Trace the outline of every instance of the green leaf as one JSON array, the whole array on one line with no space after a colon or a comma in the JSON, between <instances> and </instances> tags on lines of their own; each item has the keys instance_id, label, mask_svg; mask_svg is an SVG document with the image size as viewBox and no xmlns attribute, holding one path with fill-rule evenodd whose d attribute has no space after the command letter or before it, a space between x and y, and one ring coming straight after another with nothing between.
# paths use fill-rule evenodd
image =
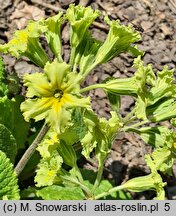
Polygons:
<instances>
[{"instance_id":1,"label":"green leaf","mask_svg":"<svg viewBox=\"0 0 176 216\"><path fill-rule=\"evenodd\" d=\"M70 187L72 186L67 187L63 187L55 185L53 185L51 186L45 187L40 190L37 191L37 195L38 197L42 197L42 199L47 200L83 200L85 197L80 187Z\"/></svg>"},{"instance_id":2,"label":"green leaf","mask_svg":"<svg viewBox=\"0 0 176 216\"><path fill-rule=\"evenodd\" d=\"M14 163L17 152L17 146L16 141L12 134L11 133L4 125L0 124L0 150L4 152L9 159L10 159L12 163Z\"/></svg>"},{"instance_id":3,"label":"green leaf","mask_svg":"<svg viewBox=\"0 0 176 216\"><path fill-rule=\"evenodd\" d=\"M36 190L37 192L36 188L29 186L29 187L25 189L20 191L20 196L22 200L26 200L29 199L27 200L32 199L38 199L36 195Z\"/></svg>"},{"instance_id":4,"label":"green leaf","mask_svg":"<svg viewBox=\"0 0 176 216\"><path fill-rule=\"evenodd\" d=\"M107 180L102 180L100 183L99 187L95 189L94 194L95 196L107 191L112 188L113 188L113 185ZM116 199L117 198L117 194L118 193L114 192L113 193L112 192L108 198L111 199Z\"/></svg>"},{"instance_id":5,"label":"green leaf","mask_svg":"<svg viewBox=\"0 0 176 216\"><path fill-rule=\"evenodd\" d=\"M80 170L82 175L82 176L85 181L87 180L88 181L93 185L96 179L97 174L98 173L93 171L93 170L82 169Z\"/></svg>"},{"instance_id":6,"label":"green leaf","mask_svg":"<svg viewBox=\"0 0 176 216\"><path fill-rule=\"evenodd\" d=\"M8 88L8 93L13 95L17 95L19 93L20 89L20 79L16 73L14 73L12 74L7 76Z\"/></svg>"},{"instance_id":7,"label":"green leaf","mask_svg":"<svg viewBox=\"0 0 176 216\"><path fill-rule=\"evenodd\" d=\"M78 142L79 141L84 137L87 131L87 128L83 120L83 112L85 112L80 109L82 108L77 108L73 110L72 115L72 125L64 131L65 132L61 134L59 138L64 141L67 145L71 145Z\"/></svg>"},{"instance_id":8,"label":"green leaf","mask_svg":"<svg viewBox=\"0 0 176 216\"><path fill-rule=\"evenodd\" d=\"M117 115L119 112L119 111L121 103L121 99L120 95L118 95L108 91L106 91L107 96L111 106L114 111L116 111Z\"/></svg>"},{"instance_id":9,"label":"green leaf","mask_svg":"<svg viewBox=\"0 0 176 216\"><path fill-rule=\"evenodd\" d=\"M107 121L106 119L102 118L99 119L94 113L92 110L87 110L85 111L84 120L85 124L87 125L88 131L84 138L81 141L81 142L83 149L82 153L85 157L89 158L90 154L93 150L95 147L97 155L102 153L106 154L110 151L112 143L114 140L116 136L119 125L119 120L117 115L115 112L111 112L112 117Z\"/></svg>"},{"instance_id":10,"label":"green leaf","mask_svg":"<svg viewBox=\"0 0 176 216\"><path fill-rule=\"evenodd\" d=\"M7 85L5 83L6 76L5 67L4 63L2 58L0 56L0 97L1 97L5 96L8 92Z\"/></svg>"},{"instance_id":11,"label":"green leaf","mask_svg":"<svg viewBox=\"0 0 176 216\"><path fill-rule=\"evenodd\" d=\"M14 171L12 163L10 161L2 151L0 151L0 199L13 200L19 200L20 198L19 194L18 183L17 185L18 180Z\"/></svg>"},{"instance_id":12,"label":"green leaf","mask_svg":"<svg viewBox=\"0 0 176 216\"><path fill-rule=\"evenodd\" d=\"M64 141L61 140L59 144L58 151L60 155L63 159L63 162L69 166L74 167L76 165L76 161L77 159L76 154L74 149L71 145L67 145Z\"/></svg>"},{"instance_id":13,"label":"green leaf","mask_svg":"<svg viewBox=\"0 0 176 216\"><path fill-rule=\"evenodd\" d=\"M0 124L2 124L6 126L7 128L12 134L15 137L18 149L19 148L24 148L24 143L25 143L29 128L29 123L27 123L25 122L20 110L20 105L23 100L23 97L21 96L17 96L11 100L6 97L0 98L0 113L2 113L0 116Z\"/></svg>"}]
</instances>

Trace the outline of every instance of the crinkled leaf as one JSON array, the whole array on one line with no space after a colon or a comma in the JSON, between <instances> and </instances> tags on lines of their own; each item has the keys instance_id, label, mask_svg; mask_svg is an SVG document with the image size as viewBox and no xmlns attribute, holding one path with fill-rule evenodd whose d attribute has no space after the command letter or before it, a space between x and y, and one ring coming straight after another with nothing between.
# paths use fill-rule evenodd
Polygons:
<instances>
[{"instance_id":1,"label":"crinkled leaf","mask_svg":"<svg viewBox=\"0 0 176 216\"><path fill-rule=\"evenodd\" d=\"M37 196L40 197L41 197L45 200L83 200L85 198L84 194L80 188L81 187L62 187L57 185L53 185L51 186L45 187L37 191Z\"/></svg>"},{"instance_id":2,"label":"crinkled leaf","mask_svg":"<svg viewBox=\"0 0 176 216\"><path fill-rule=\"evenodd\" d=\"M79 141L84 137L87 131L87 128L83 120L83 114L81 109L79 108L75 109L74 109L72 113L72 125L68 128L65 131L65 132L60 135L60 139L65 141L67 145L71 145L78 142Z\"/></svg>"},{"instance_id":3,"label":"crinkled leaf","mask_svg":"<svg viewBox=\"0 0 176 216\"><path fill-rule=\"evenodd\" d=\"M2 58L0 56L0 97L5 96L6 95L8 91L7 86L5 82L6 74L5 70L5 66Z\"/></svg>"},{"instance_id":4,"label":"crinkled leaf","mask_svg":"<svg viewBox=\"0 0 176 216\"><path fill-rule=\"evenodd\" d=\"M15 200L19 200L20 198L19 194L18 181L16 174L14 171L12 163L10 161L2 151L0 151L0 199L3 200L1 199Z\"/></svg>"},{"instance_id":5,"label":"crinkled leaf","mask_svg":"<svg viewBox=\"0 0 176 216\"><path fill-rule=\"evenodd\" d=\"M0 98L0 113L1 111L0 120L0 124L1 124L5 125L15 138L17 143L18 148L24 148L24 143L25 143L29 128L29 123L27 123L25 122L20 110L20 105L23 100L23 97L21 96L17 96L11 100L6 97Z\"/></svg>"},{"instance_id":6,"label":"crinkled leaf","mask_svg":"<svg viewBox=\"0 0 176 216\"><path fill-rule=\"evenodd\" d=\"M0 124L0 150L4 152L9 159L10 159L12 163L14 163L17 152L17 146L16 141L14 137L11 133L4 125Z\"/></svg>"},{"instance_id":7,"label":"crinkled leaf","mask_svg":"<svg viewBox=\"0 0 176 216\"><path fill-rule=\"evenodd\" d=\"M88 131L84 138L81 141L81 145L82 143L83 150L82 154L86 157L89 157L90 153L92 152L95 147L96 149L97 154L102 154L100 153L106 154L108 153L111 147L113 141L117 133L117 130L119 126L119 121L118 117L115 112L111 112L112 117L111 117L108 122L106 119L102 118L98 119L98 118L91 110L87 110L85 111L84 120L85 124L87 125Z\"/></svg>"}]
</instances>

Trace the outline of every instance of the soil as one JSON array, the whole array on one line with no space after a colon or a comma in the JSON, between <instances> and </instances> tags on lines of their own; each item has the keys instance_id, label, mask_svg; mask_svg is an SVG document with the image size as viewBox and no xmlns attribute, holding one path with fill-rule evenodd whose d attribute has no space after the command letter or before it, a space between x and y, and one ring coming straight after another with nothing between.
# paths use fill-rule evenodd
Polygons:
<instances>
[{"instance_id":1,"label":"soil","mask_svg":"<svg viewBox=\"0 0 176 216\"><path fill-rule=\"evenodd\" d=\"M139 1L133 0L129 1L119 0L76 0L30 0L26 1L14 0L0 0L0 43L8 42L14 30L23 28L29 19L37 20L42 17L47 17L55 14L60 10L66 10L70 3L80 4L86 6L90 6L94 9L99 9L103 15L107 15L112 19L118 19L124 24L132 23L135 29L141 32L142 40L138 43L138 47L145 52L143 59L146 64L151 63L156 71L161 70L164 65L168 65L170 69L176 67L176 48L175 44L176 40L176 0L143 0ZM113 145L112 150L108 159L105 164L106 168L103 176L113 179L117 185L125 181L130 178L142 175L149 173L149 170L145 163L144 158L145 153L150 152L151 148L147 146L132 132L127 134L120 134ZM134 71L132 67L133 58L127 54L123 54L119 57L115 58L109 62L98 67L89 75L83 85L87 85L99 82L110 76L119 77L129 77L133 75ZM4 57L8 73L17 73L20 77L25 73L37 71L39 69L25 59L19 60L14 59L9 54ZM105 94L102 90L98 89L89 93L92 99L93 109L102 117L108 118L110 110ZM107 33L107 29L103 22L102 15L92 26L93 34L100 39L104 39ZM166 189L168 199L174 199L176 196L175 180L176 170L176 166L174 166L174 176L170 178L166 177L168 184ZM121 114L126 115L134 104L134 100L130 97L124 96L122 100ZM68 28L66 25L63 30L63 40L66 52L65 53L66 58L68 58ZM148 192L140 194L133 194L133 199L150 199L153 195L153 193ZM87 163L86 166L92 169L96 169L96 164ZM167 122L162 123L167 125Z\"/></svg>"}]
</instances>

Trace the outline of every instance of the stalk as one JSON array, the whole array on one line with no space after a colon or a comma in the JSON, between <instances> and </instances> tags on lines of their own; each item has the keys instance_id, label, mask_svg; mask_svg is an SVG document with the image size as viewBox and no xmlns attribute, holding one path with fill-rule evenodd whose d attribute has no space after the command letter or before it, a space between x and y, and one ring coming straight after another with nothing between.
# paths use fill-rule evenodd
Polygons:
<instances>
[{"instance_id":1,"label":"stalk","mask_svg":"<svg viewBox=\"0 0 176 216\"><path fill-rule=\"evenodd\" d=\"M103 172L104 164L104 162L106 158L105 156L102 157L100 156L99 164L98 171L95 182L93 187L93 191L98 187L101 181Z\"/></svg>"},{"instance_id":2,"label":"stalk","mask_svg":"<svg viewBox=\"0 0 176 216\"><path fill-rule=\"evenodd\" d=\"M98 88L104 88L105 86L105 84L94 84L96 85L91 85L84 88L80 90L80 93L84 93L84 92L92 90Z\"/></svg>"},{"instance_id":3,"label":"stalk","mask_svg":"<svg viewBox=\"0 0 176 216\"><path fill-rule=\"evenodd\" d=\"M92 194L88 187L83 184L76 179L68 176L61 176L62 179L68 181L69 181L81 187L81 188L89 199L90 198L92 197Z\"/></svg>"},{"instance_id":4,"label":"stalk","mask_svg":"<svg viewBox=\"0 0 176 216\"><path fill-rule=\"evenodd\" d=\"M147 120L143 120L145 121L138 122L129 126L127 126L121 129L126 132L130 129L132 128L136 128L143 125L147 123L149 123L149 121Z\"/></svg>"},{"instance_id":5,"label":"stalk","mask_svg":"<svg viewBox=\"0 0 176 216\"><path fill-rule=\"evenodd\" d=\"M33 142L26 151L18 163L15 168L15 171L17 175L18 177L19 175L22 171L29 160L35 151L37 147L40 143L48 131L49 129L49 128L45 123L41 129L39 133Z\"/></svg>"},{"instance_id":6,"label":"stalk","mask_svg":"<svg viewBox=\"0 0 176 216\"><path fill-rule=\"evenodd\" d=\"M95 200L97 200L103 197L105 197L113 193L114 192L116 192L125 188L123 187L125 186L121 185L116 187L115 187L106 192L104 192L94 197Z\"/></svg>"}]
</instances>

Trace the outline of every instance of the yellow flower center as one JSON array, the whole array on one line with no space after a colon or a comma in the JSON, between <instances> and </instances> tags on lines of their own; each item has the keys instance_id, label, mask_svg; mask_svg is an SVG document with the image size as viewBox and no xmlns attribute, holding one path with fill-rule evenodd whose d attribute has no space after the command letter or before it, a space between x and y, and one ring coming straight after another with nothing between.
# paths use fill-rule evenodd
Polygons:
<instances>
[{"instance_id":1,"label":"yellow flower center","mask_svg":"<svg viewBox=\"0 0 176 216\"><path fill-rule=\"evenodd\" d=\"M58 89L57 88L54 92L54 97L58 99L61 99L63 95L63 91Z\"/></svg>"}]
</instances>

